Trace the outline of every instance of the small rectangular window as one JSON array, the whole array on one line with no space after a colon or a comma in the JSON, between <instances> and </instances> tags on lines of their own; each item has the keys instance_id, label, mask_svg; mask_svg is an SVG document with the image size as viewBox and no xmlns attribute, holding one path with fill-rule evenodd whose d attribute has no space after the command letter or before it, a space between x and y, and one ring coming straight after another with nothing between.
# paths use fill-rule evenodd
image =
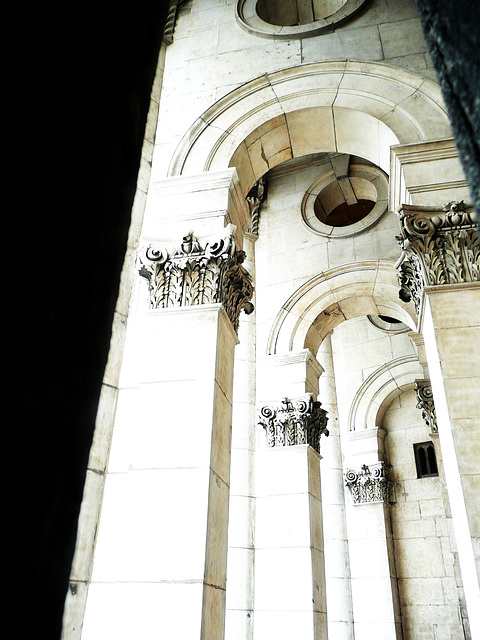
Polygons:
<instances>
[{"instance_id":1,"label":"small rectangular window","mask_svg":"<svg viewBox=\"0 0 480 640\"><path fill-rule=\"evenodd\" d=\"M417 471L417 478L438 476L438 469L434 446L432 442L424 442L420 443L414 444L414 452Z\"/></svg>"}]
</instances>

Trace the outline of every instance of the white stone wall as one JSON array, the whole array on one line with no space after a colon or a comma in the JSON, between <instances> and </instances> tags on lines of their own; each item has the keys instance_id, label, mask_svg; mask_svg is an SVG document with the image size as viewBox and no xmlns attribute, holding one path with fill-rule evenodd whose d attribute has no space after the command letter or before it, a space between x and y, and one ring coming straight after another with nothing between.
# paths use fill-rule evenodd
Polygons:
<instances>
[{"instance_id":1,"label":"white stone wall","mask_svg":"<svg viewBox=\"0 0 480 640\"><path fill-rule=\"evenodd\" d=\"M410 389L395 398L386 412L382 425L387 432L388 459L393 466L395 481L396 502L391 507L396 567L404 633L406 637L415 640L427 640L431 638L463 640L464 636L459 615L459 596L455 574L454 557L452 551L450 510L448 500L445 495L442 478L441 454L437 436L432 437L416 405L417 401L414 390ZM413 453L413 443L434 441L439 471L439 477L418 478Z\"/></svg>"},{"instance_id":2,"label":"white stone wall","mask_svg":"<svg viewBox=\"0 0 480 640\"><path fill-rule=\"evenodd\" d=\"M179 11L173 41L167 50L164 79L157 134L157 142L153 168L153 180L162 179L166 174L171 156L180 139L196 118L221 97L242 84L265 73L312 62L349 59L385 63L416 72L429 79L434 79L434 73L427 52L414 0L372 0L361 13L331 33L303 39L279 40L256 37L248 33L237 24L235 17L236 0L191 0Z\"/></svg>"},{"instance_id":3,"label":"white stone wall","mask_svg":"<svg viewBox=\"0 0 480 640\"><path fill-rule=\"evenodd\" d=\"M261 358L266 352L268 336L274 318L284 303L298 287L317 274L342 265L375 260L389 260L393 264L400 254L399 247L395 239L398 227L396 215L387 210L375 226L350 238L333 239L317 235L304 224L301 214L302 199L313 181L326 171L326 162L319 160L309 167L299 169L286 174L274 170L268 180L268 193L267 200L261 211L259 238L256 245L257 283L257 321L257 352ZM367 332L366 324L361 331Z\"/></svg>"}]
</instances>

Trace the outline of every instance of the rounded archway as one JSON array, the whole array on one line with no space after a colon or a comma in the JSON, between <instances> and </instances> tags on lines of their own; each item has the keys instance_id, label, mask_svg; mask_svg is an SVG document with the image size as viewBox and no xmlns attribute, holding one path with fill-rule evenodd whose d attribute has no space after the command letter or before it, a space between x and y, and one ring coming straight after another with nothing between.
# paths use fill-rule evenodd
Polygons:
<instances>
[{"instance_id":1,"label":"rounded archway","mask_svg":"<svg viewBox=\"0 0 480 640\"><path fill-rule=\"evenodd\" d=\"M371 261L344 265L319 274L297 289L283 305L273 321L267 341L267 355L279 354L307 349L316 354L325 336L343 321L360 316L379 315L394 316L415 331L416 315L412 302L404 303L398 298L398 282L394 263L383 261Z\"/></svg>"},{"instance_id":2,"label":"rounded archway","mask_svg":"<svg viewBox=\"0 0 480 640\"><path fill-rule=\"evenodd\" d=\"M254 184L270 169L286 160L320 152L338 152L364 157L387 173L389 172L391 146L451 136L451 131L438 84L403 69L383 64L352 61L336 61L302 65L265 74L244 84L217 101L196 120L182 138L170 162L169 175L193 174L236 167L242 192L245 196Z\"/></svg>"},{"instance_id":3,"label":"rounded archway","mask_svg":"<svg viewBox=\"0 0 480 640\"><path fill-rule=\"evenodd\" d=\"M413 388L416 380L424 377L423 369L416 356L410 355L397 358L380 367L370 374L357 391L351 404L348 419L348 425L349 431L360 431L366 429L372 429L381 425L384 413L390 405L393 399L409 388Z\"/></svg>"}]
</instances>

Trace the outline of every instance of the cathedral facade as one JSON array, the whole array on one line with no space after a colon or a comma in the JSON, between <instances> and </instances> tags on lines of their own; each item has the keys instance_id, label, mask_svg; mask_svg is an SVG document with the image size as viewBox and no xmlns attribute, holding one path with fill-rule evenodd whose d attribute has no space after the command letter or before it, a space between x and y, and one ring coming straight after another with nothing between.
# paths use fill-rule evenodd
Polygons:
<instances>
[{"instance_id":1,"label":"cathedral facade","mask_svg":"<svg viewBox=\"0 0 480 640\"><path fill-rule=\"evenodd\" d=\"M113 336L90 458L64 619L63 640L421 640L475 640L480 638L480 493L478 453L480 449L480 376L476 349L480 343L480 249L478 223L413 0L192 0L172 2L159 58Z\"/></svg>"}]
</instances>

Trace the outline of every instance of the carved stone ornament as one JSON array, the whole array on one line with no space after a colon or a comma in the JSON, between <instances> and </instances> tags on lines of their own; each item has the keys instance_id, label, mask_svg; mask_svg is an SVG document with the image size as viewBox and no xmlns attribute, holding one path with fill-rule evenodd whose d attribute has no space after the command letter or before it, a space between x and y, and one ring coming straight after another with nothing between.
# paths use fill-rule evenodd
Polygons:
<instances>
[{"instance_id":1,"label":"carved stone ornament","mask_svg":"<svg viewBox=\"0 0 480 640\"><path fill-rule=\"evenodd\" d=\"M248 231L253 234L258 235L258 231L260 218L260 211L261 207L265 201L266 195L266 180L263 175L255 184L246 196L246 200L249 206L251 218L251 225Z\"/></svg>"},{"instance_id":2,"label":"carved stone ornament","mask_svg":"<svg viewBox=\"0 0 480 640\"><path fill-rule=\"evenodd\" d=\"M253 311L253 305L250 301L254 291L250 276L242 264L245 258L245 252L236 250L233 236L235 227L228 225L225 229L225 235L212 241L201 242L191 231L184 236L179 247L169 250L163 247L150 245L139 259L140 265L139 272L148 282L151 309L156 309L217 303L222 303L236 331L238 331L239 315L242 308L248 314Z\"/></svg>"},{"instance_id":3,"label":"carved stone ornament","mask_svg":"<svg viewBox=\"0 0 480 640\"><path fill-rule=\"evenodd\" d=\"M354 504L362 504L376 502L391 502L390 497L393 483L390 477L390 472L391 466L383 462L379 462L374 464L368 465L364 464L360 469L349 469L344 473L345 484L349 490L352 496Z\"/></svg>"},{"instance_id":4,"label":"carved stone ornament","mask_svg":"<svg viewBox=\"0 0 480 640\"><path fill-rule=\"evenodd\" d=\"M396 237L404 252L396 265L399 273L400 299L406 302L413 300L418 313L424 286L480 281L480 243L475 210L461 202L451 201L441 210L430 207L419 207L404 204L398 216L402 234Z\"/></svg>"},{"instance_id":5,"label":"carved stone ornament","mask_svg":"<svg viewBox=\"0 0 480 640\"><path fill-rule=\"evenodd\" d=\"M327 428L327 412L321 408L321 402L313 400L312 393L293 400L285 397L278 406L266 405L259 410L259 423L266 431L267 447L282 447L309 444L315 451L320 452L320 438L321 434L328 436L329 432Z\"/></svg>"},{"instance_id":6,"label":"carved stone ornament","mask_svg":"<svg viewBox=\"0 0 480 640\"><path fill-rule=\"evenodd\" d=\"M417 403L416 407L421 410L422 416L430 430L431 433L438 433L438 429L436 415L436 411L433 396L431 384L429 380L415 380L415 390L417 398Z\"/></svg>"},{"instance_id":7,"label":"carved stone ornament","mask_svg":"<svg viewBox=\"0 0 480 640\"><path fill-rule=\"evenodd\" d=\"M168 10L166 21L164 29L163 38L164 43L168 45L173 42L173 37L177 15L179 10L186 2L186 0L171 0Z\"/></svg>"}]
</instances>

